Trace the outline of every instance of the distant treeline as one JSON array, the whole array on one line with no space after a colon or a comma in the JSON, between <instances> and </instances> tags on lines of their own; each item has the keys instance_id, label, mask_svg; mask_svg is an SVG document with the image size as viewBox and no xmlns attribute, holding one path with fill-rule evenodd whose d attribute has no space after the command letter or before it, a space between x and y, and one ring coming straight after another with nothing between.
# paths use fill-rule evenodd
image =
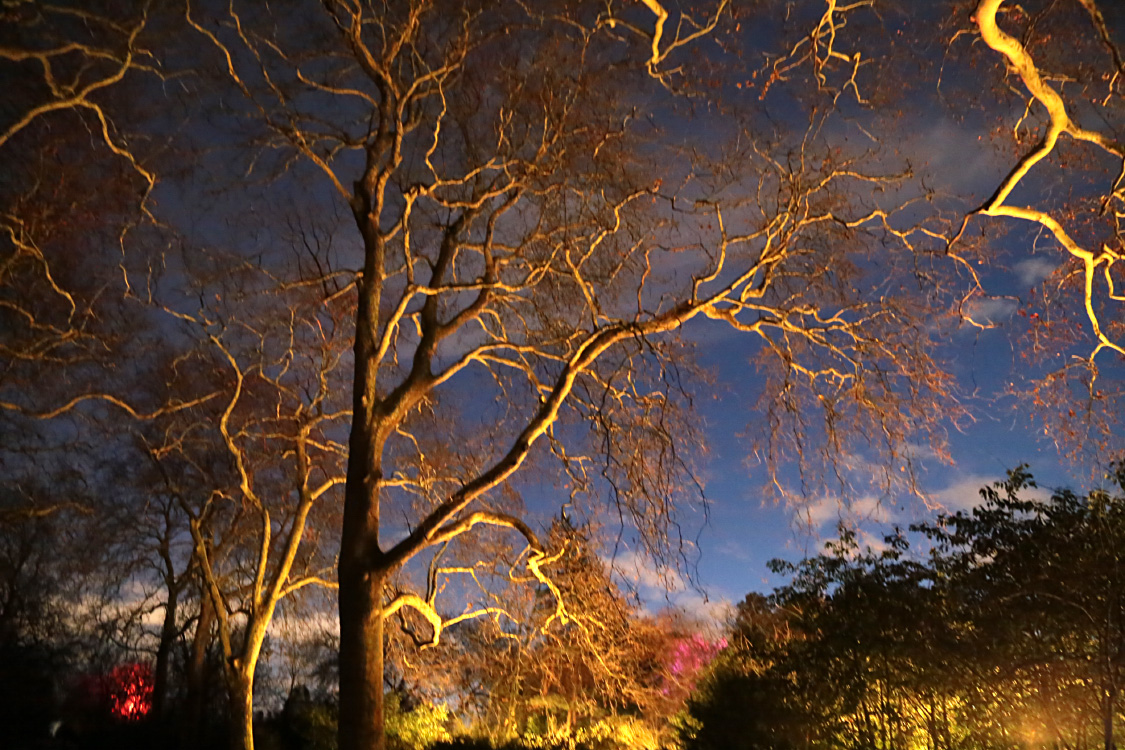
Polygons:
<instances>
[{"instance_id":1,"label":"distant treeline","mask_svg":"<svg viewBox=\"0 0 1125 750\"><path fill-rule=\"evenodd\" d=\"M1011 472L1007 481L982 490L983 503L969 511L942 515L934 522L910 527L910 539L900 529L876 545L861 545L856 533L844 529L822 555L794 564L775 561L772 568L792 580L768 597L751 594L738 606L731 641L689 701L683 725L684 745L691 750L775 749L780 750L984 750L1035 747L1112 750L1122 726L1122 689L1125 676L1125 470L1120 465L1111 479L1111 491L1096 490L1083 497L1069 491L1040 492L1025 467Z\"/></svg>"}]
</instances>

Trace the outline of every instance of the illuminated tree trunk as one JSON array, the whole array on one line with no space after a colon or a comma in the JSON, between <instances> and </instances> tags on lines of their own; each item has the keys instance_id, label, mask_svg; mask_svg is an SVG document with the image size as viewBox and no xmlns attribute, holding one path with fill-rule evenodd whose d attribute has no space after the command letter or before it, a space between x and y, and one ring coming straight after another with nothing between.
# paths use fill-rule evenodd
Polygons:
<instances>
[{"instance_id":1,"label":"illuminated tree trunk","mask_svg":"<svg viewBox=\"0 0 1125 750\"><path fill-rule=\"evenodd\" d=\"M229 739L232 750L253 750L254 745L253 732L253 673L251 669L247 675L245 670L239 669L237 674L228 675L230 707Z\"/></svg>"},{"instance_id":2,"label":"illuminated tree trunk","mask_svg":"<svg viewBox=\"0 0 1125 750\"><path fill-rule=\"evenodd\" d=\"M343 750L382 750L385 746L383 704L383 681L384 661L382 591L389 572L378 544L379 494L377 483L381 477L369 421L362 418L360 409L365 405L357 404L356 418L353 424L345 495L344 524L338 569L340 629L339 671L340 675L340 713L338 731L338 749ZM366 337L357 335L357 370L357 380L365 379L367 373L366 360L359 359Z\"/></svg>"},{"instance_id":3,"label":"illuminated tree trunk","mask_svg":"<svg viewBox=\"0 0 1125 750\"><path fill-rule=\"evenodd\" d=\"M346 572L342 562L339 576L340 584L339 605L341 625L339 658L340 688L339 749L344 750L382 750L385 746L383 708L383 674L384 664L383 641L383 620L380 604L383 579L380 575L353 568Z\"/></svg>"},{"instance_id":4,"label":"illuminated tree trunk","mask_svg":"<svg viewBox=\"0 0 1125 750\"><path fill-rule=\"evenodd\" d=\"M338 730L338 749L343 750L381 750L385 747L383 678L384 662L382 591L389 572L378 544L379 494L376 484L382 475L377 461L363 462L363 456L371 457L374 451L371 431L365 428L369 423L358 418L353 425L345 496L344 525L338 570L340 629L339 671L340 677L340 712ZM366 376L367 366L357 366L357 380ZM357 362L363 345L357 335Z\"/></svg>"},{"instance_id":5,"label":"illuminated tree trunk","mask_svg":"<svg viewBox=\"0 0 1125 750\"><path fill-rule=\"evenodd\" d=\"M243 644L238 655L227 659L227 679L230 705L229 728L229 738L231 746L235 750L253 750L254 745L253 730L253 688L257 662L265 639L266 629L272 616L272 611L263 616L258 616L249 623Z\"/></svg>"},{"instance_id":6,"label":"illuminated tree trunk","mask_svg":"<svg viewBox=\"0 0 1125 750\"><path fill-rule=\"evenodd\" d=\"M383 675L384 665L382 592L389 571L388 564L379 545L382 455L387 433L394 423L378 390L378 347L379 315L386 248L377 226L383 200L370 181L357 181L352 213L364 242L364 273L357 285L357 299L352 396L352 422L349 439L342 533L338 567L338 604L341 631L339 659L340 683L339 750L383 750L385 746L383 704Z\"/></svg>"},{"instance_id":7,"label":"illuminated tree trunk","mask_svg":"<svg viewBox=\"0 0 1125 750\"><path fill-rule=\"evenodd\" d=\"M247 626L245 638L238 656L228 660L227 664L231 703L231 735L234 747L240 750L253 750L253 687L256 668L265 639L268 626L272 619L276 600L260 604L262 611L254 612Z\"/></svg>"}]
</instances>

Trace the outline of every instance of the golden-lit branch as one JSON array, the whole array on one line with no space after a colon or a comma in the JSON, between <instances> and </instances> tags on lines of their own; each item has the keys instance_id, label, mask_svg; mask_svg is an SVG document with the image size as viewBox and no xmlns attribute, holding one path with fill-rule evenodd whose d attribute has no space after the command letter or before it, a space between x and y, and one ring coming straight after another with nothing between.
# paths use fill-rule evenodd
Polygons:
<instances>
[{"instance_id":1,"label":"golden-lit branch","mask_svg":"<svg viewBox=\"0 0 1125 750\"><path fill-rule=\"evenodd\" d=\"M0 400L0 409L16 412L39 420L49 420L70 412L83 403L91 401L108 403L120 409L138 421L150 421L162 416L190 409L208 402L223 395L217 391L186 402L173 401L154 410L146 412L138 411L131 405L117 396L101 393L84 394L71 399L66 403L48 411L37 412L22 405Z\"/></svg>"},{"instance_id":2,"label":"golden-lit branch","mask_svg":"<svg viewBox=\"0 0 1125 750\"><path fill-rule=\"evenodd\" d=\"M1125 161L1125 147L1101 133L1080 127L1073 121L1061 96L1043 77L1031 55L1020 41L1001 30L997 23L997 15L1004 0L981 0L974 17L982 38L988 46L1005 57L1033 98L1045 108L1049 119L1042 141L1020 159L987 202L975 212L979 215L1014 218L1039 224L1051 234L1063 249L1082 263L1084 279L1083 301L1086 317L1097 344L1088 356L1091 362L1103 349L1125 354L1125 345L1108 337L1100 320L1096 306L1094 282L1103 263L1106 275L1114 263L1122 259L1121 253L1103 244L1101 251L1086 249L1049 212L1028 206L1015 206L1008 203L1009 197L1035 166L1054 152L1061 136L1067 135L1077 141L1090 143ZM1089 0L1085 4L1096 24L1100 17L1093 2ZM966 217L961 229L951 244L955 244L964 232L971 215ZM1104 32L1104 21L1099 29Z\"/></svg>"},{"instance_id":3,"label":"golden-lit branch","mask_svg":"<svg viewBox=\"0 0 1125 750\"><path fill-rule=\"evenodd\" d=\"M61 502L43 506L37 505L27 505L10 508L0 509L0 521L7 523L43 518L69 511L85 515L89 515L94 511L88 506L72 502Z\"/></svg>"},{"instance_id":4,"label":"golden-lit branch","mask_svg":"<svg viewBox=\"0 0 1125 750\"><path fill-rule=\"evenodd\" d=\"M71 125L51 124L59 113L92 114L96 126L84 117L76 118L95 152L100 141L112 155L127 161L132 174L144 180L136 206L138 216L125 220L118 237L123 251L125 235L143 218L151 218L148 199L157 179L111 120L104 99L111 89L124 88L135 71L162 77L157 58L141 46L140 37L147 30L151 5L147 1L132 10L129 20L120 22L98 13L52 4L34 8L35 23L22 18L22 10L12 10L10 20L18 42L0 46L0 60L13 63L7 75L14 84L21 75L26 87L13 86L10 116L0 135L0 147L5 162L13 165L11 189L21 185L20 177L31 177L22 195L9 194L0 222L12 251L0 260L0 282L18 292L0 301L0 309L22 319L23 328L14 338L20 345L0 345L4 355L30 363L70 365L96 357L95 351L104 351L106 342L89 322L89 299L79 299L78 289L58 280L66 277L58 258L50 260L51 248L38 245L60 227L41 223L42 217L34 212L43 203L44 187L39 175L20 174L21 154L50 149L66 142ZM142 414L118 395L93 393L77 397L57 408L36 412L14 402L2 402L0 408L45 420L65 414L84 401L99 400L116 405L136 419L150 420L179 408L176 404ZM36 309L41 299L25 302L22 295L41 281L66 304L64 310ZM41 136L54 127L64 134L59 138ZM29 261L35 268L31 278L23 277ZM62 322L50 324L51 314L66 317ZM70 34L90 39L77 42ZM38 137L32 142L26 141L31 133ZM87 319L75 320L80 311Z\"/></svg>"},{"instance_id":5,"label":"golden-lit branch","mask_svg":"<svg viewBox=\"0 0 1125 750\"><path fill-rule=\"evenodd\" d=\"M338 582L319 576L305 576L287 584L279 590L279 598L285 598L305 587L312 585L331 590L338 589Z\"/></svg>"},{"instance_id":6,"label":"golden-lit branch","mask_svg":"<svg viewBox=\"0 0 1125 750\"><path fill-rule=\"evenodd\" d=\"M494 617L502 615L507 616L507 611L499 607L486 607L474 608L459 615L447 619L442 617L434 608L433 603L411 592L399 592L383 607L382 618L388 619L405 608L412 609L424 617L431 627L430 639L420 639L411 632L418 647L436 647L444 630L460 623L485 616Z\"/></svg>"},{"instance_id":7,"label":"golden-lit branch","mask_svg":"<svg viewBox=\"0 0 1125 750\"><path fill-rule=\"evenodd\" d=\"M773 85L787 80L790 73L811 60L813 77L819 88L830 89L827 72L833 61L842 62L850 66L851 70L848 78L836 88L834 103L838 101L840 96L850 88L854 92L857 102L866 103L860 92L856 78L862 64L862 54L858 51L848 54L837 49L837 35L847 25L846 14L861 8L874 6L874 0L859 0L842 5L836 0L825 0L825 11L811 31L769 66L769 75L760 92L760 98L764 99Z\"/></svg>"},{"instance_id":8,"label":"golden-lit branch","mask_svg":"<svg viewBox=\"0 0 1125 750\"><path fill-rule=\"evenodd\" d=\"M548 554L542 547L535 532L521 519L513 515L489 511L476 511L463 518L448 524L430 538L429 545L442 547L431 563L427 596L424 598L412 592L399 592L383 607L382 616L386 620L406 606L418 612L427 620L431 628L430 640L416 640L418 645L430 646L437 645L444 630L465 621L485 616L511 616L505 608L497 606L472 607L461 614L451 617L443 617L436 611L436 598L440 590L436 583L437 576L458 573L468 574L481 586L475 567L453 566L436 567L435 562L450 542L480 524L516 530L528 544L520 556L532 579L549 590L554 602L554 609L542 626L545 631L556 621L565 624L571 621L562 593L554 581L543 568L558 561L566 552L565 546L553 554Z\"/></svg>"},{"instance_id":9,"label":"golden-lit branch","mask_svg":"<svg viewBox=\"0 0 1125 750\"><path fill-rule=\"evenodd\" d=\"M34 259L41 269L45 278L53 292L67 301L69 309L68 322L74 314L77 308L75 300L71 293L59 286L51 272L50 265L39 248L34 243L28 235L25 224L17 215L5 214L3 227L18 255L29 257ZM15 260L15 256L4 262L0 276L0 282L6 281L5 277ZM34 314L19 307L20 312L34 321Z\"/></svg>"},{"instance_id":10,"label":"golden-lit branch","mask_svg":"<svg viewBox=\"0 0 1125 750\"><path fill-rule=\"evenodd\" d=\"M106 119L102 108L90 99L92 95L121 81L127 73L138 67L134 59L136 38L143 30L147 22L148 5L147 2L138 21L127 33L125 55L119 56L107 50L75 42L68 43L53 49L40 51L0 46L0 58L18 62L34 60L40 64L43 82L49 89L52 99L29 108L13 123L0 133L0 147L38 118L53 112L84 108L93 110L105 127ZM115 64L115 69L103 77L82 85L76 80L73 85L58 82L53 74L52 59L70 55L77 55L93 60L107 60ZM103 130L107 145L119 155L128 153L110 138L107 130Z\"/></svg>"},{"instance_id":11,"label":"golden-lit branch","mask_svg":"<svg viewBox=\"0 0 1125 750\"><path fill-rule=\"evenodd\" d=\"M670 15L659 0L640 0L656 17L654 30L651 36L651 55L646 63L650 74L662 80L665 73L658 71L658 67L672 52L712 33L729 5L729 0L721 0L713 16L701 22L695 20L685 12L681 13L674 37L669 41L664 43L665 25Z\"/></svg>"}]
</instances>

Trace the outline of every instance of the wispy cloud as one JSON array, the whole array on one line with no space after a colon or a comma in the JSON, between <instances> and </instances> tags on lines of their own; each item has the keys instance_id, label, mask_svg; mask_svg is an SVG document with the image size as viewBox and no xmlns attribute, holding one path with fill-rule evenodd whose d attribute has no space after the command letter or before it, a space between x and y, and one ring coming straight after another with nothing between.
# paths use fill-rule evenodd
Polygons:
<instances>
[{"instance_id":1,"label":"wispy cloud","mask_svg":"<svg viewBox=\"0 0 1125 750\"><path fill-rule=\"evenodd\" d=\"M991 475L970 474L961 476L941 490L929 493L928 498L937 510L948 512L967 510L982 503L981 489L1003 480L1003 476ZM1050 497L1050 491L1045 488L1026 489L1020 493L1021 498L1044 500Z\"/></svg>"},{"instance_id":2,"label":"wispy cloud","mask_svg":"<svg viewBox=\"0 0 1125 750\"><path fill-rule=\"evenodd\" d=\"M721 592L703 592L690 585L678 571L660 567L644 556L632 551L617 554L611 563L617 575L636 590L649 613L670 607L698 619L705 624L720 626L729 616L732 606L730 598Z\"/></svg>"},{"instance_id":3,"label":"wispy cloud","mask_svg":"<svg viewBox=\"0 0 1125 750\"><path fill-rule=\"evenodd\" d=\"M981 503L982 499L980 493L981 488L988 486L997 480L997 476L987 476L976 474L968 474L958 478L942 489L928 493L927 500L934 510L948 512L953 512L969 509Z\"/></svg>"},{"instance_id":4,"label":"wispy cloud","mask_svg":"<svg viewBox=\"0 0 1125 750\"><path fill-rule=\"evenodd\" d=\"M796 522L807 531L816 533L833 530L840 523L850 526L866 523L887 523L891 518L887 507L877 496L869 494L849 502L835 495L827 494L815 500L802 503L794 508L794 517Z\"/></svg>"},{"instance_id":5,"label":"wispy cloud","mask_svg":"<svg viewBox=\"0 0 1125 750\"><path fill-rule=\"evenodd\" d=\"M707 596L695 590L689 590L670 597L669 601L671 606L699 621L705 626L710 626L718 631L724 624L730 620L734 608L730 599L724 596L719 597Z\"/></svg>"},{"instance_id":6,"label":"wispy cloud","mask_svg":"<svg viewBox=\"0 0 1125 750\"><path fill-rule=\"evenodd\" d=\"M986 325L995 324L1008 319L1014 314L1018 306L1018 301L1009 298L980 297L971 299L966 305L965 313L979 324Z\"/></svg>"},{"instance_id":7,"label":"wispy cloud","mask_svg":"<svg viewBox=\"0 0 1125 750\"><path fill-rule=\"evenodd\" d=\"M688 586L679 571L668 567L662 567L645 556L630 550L618 553L610 562L615 572L623 579L642 593L675 592L686 590Z\"/></svg>"},{"instance_id":8,"label":"wispy cloud","mask_svg":"<svg viewBox=\"0 0 1125 750\"><path fill-rule=\"evenodd\" d=\"M1035 286L1050 276L1058 265L1044 258L1036 258L1032 257L1019 261L1014 265L1014 269L1022 284L1028 287Z\"/></svg>"},{"instance_id":9,"label":"wispy cloud","mask_svg":"<svg viewBox=\"0 0 1125 750\"><path fill-rule=\"evenodd\" d=\"M915 135L902 146L913 162L925 166L927 173L940 190L963 196L972 201L974 196L983 196L992 191L1004 172L1004 168L992 149L978 141L968 125L956 122L951 119L940 117L929 121L928 125L918 128Z\"/></svg>"},{"instance_id":10,"label":"wispy cloud","mask_svg":"<svg viewBox=\"0 0 1125 750\"><path fill-rule=\"evenodd\" d=\"M941 488L925 491L922 503L915 498L910 502L894 503L869 494L848 503L834 495L825 495L817 500L794 508L794 520L806 533L828 540L836 538L836 527L841 524L854 531L861 548L868 546L876 551L884 548L883 536L894 526L906 527L913 523L933 517L936 513L966 510L981 503L980 490L1001 478L995 475L961 474L951 471L951 481ZM1038 494L1028 493L1029 498Z\"/></svg>"},{"instance_id":11,"label":"wispy cloud","mask_svg":"<svg viewBox=\"0 0 1125 750\"><path fill-rule=\"evenodd\" d=\"M834 525L841 519L841 504L838 498L825 495L815 500L811 500L794 508L796 522L807 530L816 531L830 525Z\"/></svg>"}]
</instances>

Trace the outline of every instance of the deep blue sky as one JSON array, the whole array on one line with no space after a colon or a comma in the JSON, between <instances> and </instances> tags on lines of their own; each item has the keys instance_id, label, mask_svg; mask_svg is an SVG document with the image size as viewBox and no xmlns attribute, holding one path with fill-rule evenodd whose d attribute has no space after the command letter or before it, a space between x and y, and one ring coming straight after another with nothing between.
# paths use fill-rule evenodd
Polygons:
<instances>
[{"instance_id":1,"label":"deep blue sky","mask_svg":"<svg viewBox=\"0 0 1125 750\"><path fill-rule=\"evenodd\" d=\"M1029 464L1041 486L1087 488L1093 480L1090 466L1071 466L1050 443L1038 437L1012 399L976 398L973 411L976 422L961 432L949 430L952 465L935 459L922 460L921 487L930 503L905 493L885 502L877 501L877 490L848 504L830 494L779 504L766 494L766 468L747 456L747 441L742 437L754 418L753 370L747 338L732 335L716 337L702 348L703 361L718 373L718 397L699 404L712 442L703 473L709 505L706 523L699 514L689 517L700 528L698 580L705 594L689 589L666 596L643 570L637 576L650 607L659 608L667 601L698 614L720 612L724 602L737 602L749 591L768 592L784 580L770 573L766 565L773 557L794 560L821 552L825 541L834 538L838 521L858 524L868 540L877 541L890 527L933 518L940 507L951 511L976 505L981 487L1004 478L1005 472L1021 463ZM1010 331L1000 320L997 328L982 332L967 329L955 346L962 386L998 383L1013 365Z\"/></svg>"},{"instance_id":2,"label":"deep blue sky","mask_svg":"<svg viewBox=\"0 0 1125 750\"><path fill-rule=\"evenodd\" d=\"M699 405L707 424L711 450L703 472L710 506L707 522L696 516L699 538L698 582L706 594L686 588L666 597L642 566L635 576L653 609L668 601L697 614L722 612L722 602L737 602L749 591L767 592L783 581L770 573L766 563L773 558L797 559L820 552L840 520L859 525L862 537L875 542L892 527L932 518L942 509L955 510L976 505L981 487L1004 478L1006 471L1026 462L1042 487L1068 486L1081 491L1097 483L1098 469L1090 463L1071 463L1032 423L1025 407L1006 394L1008 384L1021 375L1021 325L1016 313L1031 287L1043 281L1064 258L1058 250L1040 239L1036 249L1033 227L1012 222L1002 234L988 228L997 238L997 255L1008 259L981 269L991 298L978 302L974 314L996 326L985 331L966 325L947 343L944 354L976 422L948 430L952 464L919 453L920 486L927 500L904 493L880 500L877 488L846 503L832 493L794 500L788 505L778 505L765 493L766 467L747 458L749 441L741 436L753 431L756 374L751 359L755 342L730 330L704 326L688 334L699 342L702 363L718 375L716 397L702 399ZM972 210L989 195L1011 167L1010 156L987 139L977 140L981 121L954 120L931 107L904 124L900 148L916 163L925 165L931 185L950 196L961 196L961 210ZM1103 379L1121 378L1122 366L1113 357L1099 357Z\"/></svg>"},{"instance_id":3,"label":"deep blue sky","mask_svg":"<svg viewBox=\"0 0 1125 750\"><path fill-rule=\"evenodd\" d=\"M765 563L776 556L792 559L818 552L840 519L858 521L873 518L903 525L932 516L938 506L953 509L974 504L979 487L1002 478L1006 470L1026 462L1045 485L1089 486L1090 466L1067 466L1054 448L1037 437L1014 401L1000 397L1009 373L1020 365L1014 327L1009 326L1020 295L1047 276L1062 259L1056 252L1031 253L1031 233L1016 230L1003 238L1015 261L987 269L990 292L998 296L977 305L976 314L993 319L996 329L980 331L967 326L949 342L946 353L964 392L976 395L965 402L977 420L960 432L948 425L953 464L921 457L921 487L935 508L910 495L889 497L879 506L861 490L850 507L831 494L797 499L790 506L776 506L763 491L767 478L764 466L746 460L758 394L752 356L758 342L713 323L687 333L698 342L702 363L717 374L715 398L703 398L697 403L708 428L710 454L701 468L710 504L709 517L687 515L682 519L686 537L699 541L698 582L714 600L737 600L750 590L767 591L779 581L770 575ZM927 184L948 200L949 211L970 211L991 193L1011 166L1012 156L996 143L1007 143L1008 133L1002 128L995 143L988 136L994 124L1009 128L1023 111L1010 101L994 109L989 101L939 103L934 82L912 81L919 88L913 110L897 122L893 147L929 178ZM267 230L246 239L236 232L256 233L259 224L252 220L258 199L268 211L267 199L248 186L244 204L224 207L246 221L217 222L214 207L197 197L189 200L163 185L156 195L185 229L191 245L243 241L248 248L267 247L279 239ZM758 91L740 86L726 93L751 110L768 109L772 124L802 128L808 120L781 97L780 86L764 100ZM744 48L747 81L762 61L756 54L775 47L778 19L747 27ZM207 182L207 167L228 168L223 140L213 140L195 163L197 182L184 187L187 192ZM684 122L674 134L702 148L721 141L702 117ZM946 72L946 96L954 96L960 84L987 100L979 81L959 81L952 65ZM663 595L645 583L656 583L648 568L640 565L636 573L647 600L657 607ZM690 590L671 593L670 600L689 608L702 607L699 594ZM847 119L835 136L849 135L853 146L869 137ZM328 225L339 222L345 211L327 198L321 208ZM302 193L280 209L309 208L310 196ZM964 60L971 39L966 36L950 58ZM204 142L213 134L205 129L195 134ZM634 11L640 20L648 17L638 4ZM905 20L890 18L888 29ZM822 5L803 6L817 13ZM866 523L876 538L878 528Z\"/></svg>"}]
</instances>

